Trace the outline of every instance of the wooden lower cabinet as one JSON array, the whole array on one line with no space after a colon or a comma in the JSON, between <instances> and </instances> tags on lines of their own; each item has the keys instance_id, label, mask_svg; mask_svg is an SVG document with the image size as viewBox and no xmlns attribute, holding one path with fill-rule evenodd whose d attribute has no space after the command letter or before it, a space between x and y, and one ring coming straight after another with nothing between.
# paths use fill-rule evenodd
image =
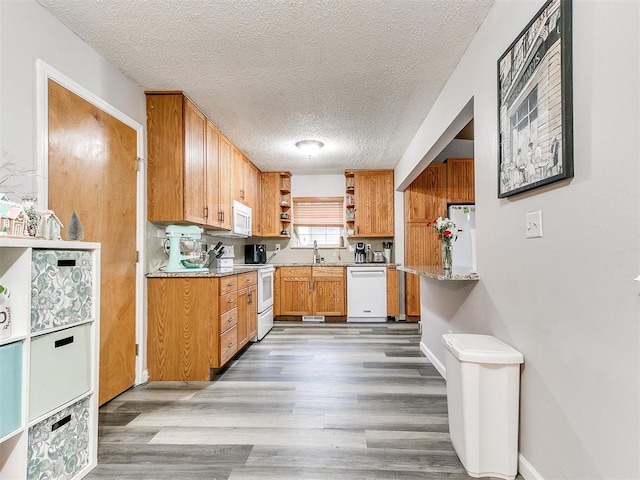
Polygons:
<instances>
[{"instance_id":1,"label":"wooden lower cabinet","mask_svg":"<svg viewBox=\"0 0 640 480\"><path fill-rule=\"evenodd\" d=\"M278 291L277 306L278 314L284 316L320 315L339 317L346 315L346 273L344 267L279 267L276 277L276 291Z\"/></svg>"},{"instance_id":2,"label":"wooden lower cabinet","mask_svg":"<svg viewBox=\"0 0 640 480\"><path fill-rule=\"evenodd\" d=\"M237 324L237 337L238 349L243 347L257 334L257 275L254 271L246 274L238 275L237 308L238 323Z\"/></svg>"},{"instance_id":3,"label":"wooden lower cabinet","mask_svg":"<svg viewBox=\"0 0 640 480\"><path fill-rule=\"evenodd\" d=\"M316 267L314 266L312 270L312 283L313 315L338 316L346 315L346 295L345 268L341 267Z\"/></svg>"},{"instance_id":4,"label":"wooden lower cabinet","mask_svg":"<svg viewBox=\"0 0 640 480\"><path fill-rule=\"evenodd\" d=\"M397 317L399 314L399 287L398 272L396 266L389 266L387 269L387 315L390 317Z\"/></svg>"},{"instance_id":5,"label":"wooden lower cabinet","mask_svg":"<svg viewBox=\"0 0 640 480\"><path fill-rule=\"evenodd\" d=\"M257 304L256 293L257 273L251 272L246 274L221 277L160 277L147 279L148 293L148 335L147 361L150 380L183 381L210 380L214 371L222 367L254 336L257 329ZM245 281L248 274L253 280L248 285L238 289L239 283Z\"/></svg>"}]
</instances>

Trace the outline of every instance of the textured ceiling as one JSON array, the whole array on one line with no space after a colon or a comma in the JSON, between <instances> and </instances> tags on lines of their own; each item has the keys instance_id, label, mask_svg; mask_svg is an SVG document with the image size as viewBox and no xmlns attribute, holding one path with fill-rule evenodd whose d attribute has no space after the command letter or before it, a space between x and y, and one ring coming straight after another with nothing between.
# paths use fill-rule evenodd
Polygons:
<instances>
[{"instance_id":1,"label":"textured ceiling","mask_svg":"<svg viewBox=\"0 0 640 480\"><path fill-rule=\"evenodd\" d=\"M354 168L394 168L492 4L491 0L70 0L36 0L144 90L183 90L261 170L289 170L295 173L335 173ZM311 138L322 140L325 146L320 153L308 159L294 148L295 141Z\"/></svg>"}]
</instances>

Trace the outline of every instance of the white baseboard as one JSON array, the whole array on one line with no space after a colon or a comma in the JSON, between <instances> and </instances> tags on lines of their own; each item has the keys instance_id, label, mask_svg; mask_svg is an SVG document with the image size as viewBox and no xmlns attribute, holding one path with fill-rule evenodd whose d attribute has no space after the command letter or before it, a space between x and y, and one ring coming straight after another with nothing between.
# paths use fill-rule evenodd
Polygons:
<instances>
[{"instance_id":1,"label":"white baseboard","mask_svg":"<svg viewBox=\"0 0 640 480\"><path fill-rule=\"evenodd\" d=\"M519 453L518 456L518 471L521 476L526 480L545 480L526 459L523 455Z\"/></svg>"},{"instance_id":2,"label":"white baseboard","mask_svg":"<svg viewBox=\"0 0 640 480\"><path fill-rule=\"evenodd\" d=\"M149 374L147 369L145 369L142 373L141 378L138 380L141 380L137 382L136 385L139 385L145 383L149 381Z\"/></svg>"},{"instance_id":3,"label":"white baseboard","mask_svg":"<svg viewBox=\"0 0 640 480\"><path fill-rule=\"evenodd\" d=\"M444 379L446 380L446 369L445 367L428 348L421 340L420 344L420 348L421 352L425 355Z\"/></svg>"}]
</instances>

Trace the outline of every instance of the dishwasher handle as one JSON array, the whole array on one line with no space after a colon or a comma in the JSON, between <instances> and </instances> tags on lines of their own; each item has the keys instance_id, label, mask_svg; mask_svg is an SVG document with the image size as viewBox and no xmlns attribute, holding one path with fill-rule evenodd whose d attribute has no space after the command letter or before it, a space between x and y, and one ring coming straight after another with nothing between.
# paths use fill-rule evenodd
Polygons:
<instances>
[{"instance_id":1,"label":"dishwasher handle","mask_svg":"<svg viewBox=\"0 0 640 480\"><path fill-rule=\"evenodd\" d=\"M355 269L350 272L353 277L364 277L381 276L385 276L386 274L386 270L384 269L368 270L359 269Z\"/></svg>"}]
</instances>

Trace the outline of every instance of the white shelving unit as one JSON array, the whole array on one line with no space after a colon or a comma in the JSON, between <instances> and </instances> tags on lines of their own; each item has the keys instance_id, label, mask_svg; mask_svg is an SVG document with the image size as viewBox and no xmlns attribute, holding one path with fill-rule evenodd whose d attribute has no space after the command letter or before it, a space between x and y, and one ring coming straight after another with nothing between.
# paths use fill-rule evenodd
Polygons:
<instances>
[{"instance_id":1,"label":"white shelving unit","mask_svg":"<svg viewBox=\"0 0 640 480\"><path fill-rule=\"evenodd\" d=\"M10 291L11 319L11 335L0 340L0 362L4 356L9 361L0 366L0 478L4 480L39 479L44 471L50 480L73 480L82 478L97 465L97 449L100 285L100 243L37 240L28 237L22 238L0 237L0 283ZM58 449L48 447L53 442L71 443L73 447Z\"/></svg>"}]
</instances>

